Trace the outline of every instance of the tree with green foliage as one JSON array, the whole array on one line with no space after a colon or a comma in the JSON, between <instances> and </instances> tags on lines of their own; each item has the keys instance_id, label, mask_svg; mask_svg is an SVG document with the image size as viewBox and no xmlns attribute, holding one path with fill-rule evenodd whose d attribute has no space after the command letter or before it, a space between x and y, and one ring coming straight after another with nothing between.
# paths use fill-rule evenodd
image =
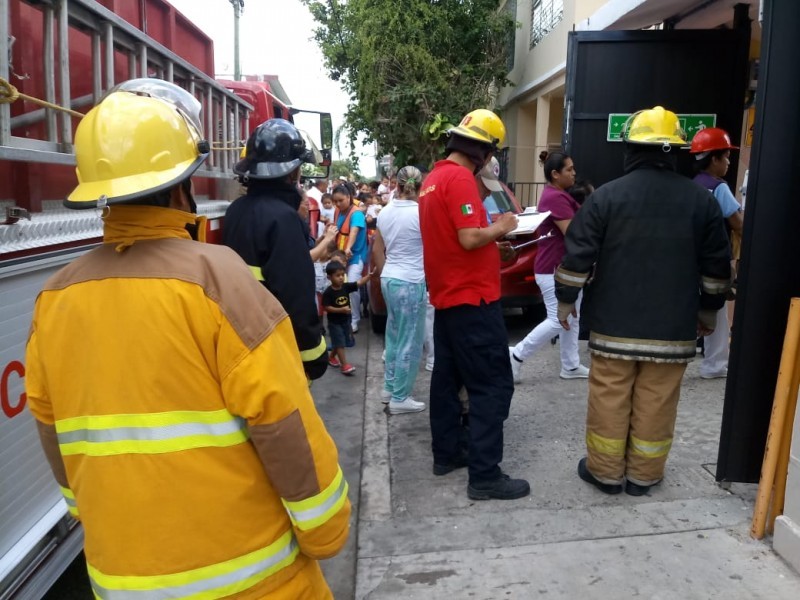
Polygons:
<instances>
[{"instance_id":1,"label":"tree with green foliage","mask_svg":"<svg viewBox=\"0 0 800 600\"><path fill-rule=\"evenodd\" d=\"M361 178L357 162L351 158L344 160L333 160L330 169L330 178L333 179L343 176L349 179L352 177L357 180Z\"/></svg>"},{"instance_id":2,"label":"tree with green foliage","mask_svg":"<svg viewBox=\"0 0 800 600\"><path fill-rule=\"evenodd\" d=\"M352 141L360 131L371 141L377 141L381 150L396 155L396 164L429 164L442 155L445 131L472 109L492 106L496 91L507 84L507 51L514 32L514 20L507 11L498 11L499 0L307 0L303 0L318 23L315 36L332 79L340 81L351 99L345 118Z\"/></svg>"},{"instance_id":3,"label":"tree with green foliage","mask_svg":"<svg viewBox=\"0 0 800 600\"><path fill-rule=\"evenodd\" d=\"M328 177L332 179L343 176L349 179L352 177L356 179L361 179L358 162L353 156L343 160L333 160L331 163ZM301 167L301 175L306 178L313 179L324 177L324 167L313 165L305 162Z\"/></svg>"}]
</instances>

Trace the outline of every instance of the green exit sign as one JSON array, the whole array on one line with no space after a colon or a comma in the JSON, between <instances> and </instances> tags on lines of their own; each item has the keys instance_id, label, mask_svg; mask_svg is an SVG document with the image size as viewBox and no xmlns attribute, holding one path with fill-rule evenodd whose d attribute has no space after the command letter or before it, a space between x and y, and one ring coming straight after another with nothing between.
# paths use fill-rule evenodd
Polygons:
<instances>
[{"instance_id":1,"label":"green exit sign","mask_svg":"<svg viewBox=\"0 0 800 600\"><path fill-rule=\"evenodd\" d=\"M677 114L681 128L687 133L687 142L691 142L695 134L702 129L716 126L716 114ZM622 131L625 124L631 115L624 113L611 113L608 118L607 141L612 142L618 142L622 141Z\"/></svg>"}]
</instances>

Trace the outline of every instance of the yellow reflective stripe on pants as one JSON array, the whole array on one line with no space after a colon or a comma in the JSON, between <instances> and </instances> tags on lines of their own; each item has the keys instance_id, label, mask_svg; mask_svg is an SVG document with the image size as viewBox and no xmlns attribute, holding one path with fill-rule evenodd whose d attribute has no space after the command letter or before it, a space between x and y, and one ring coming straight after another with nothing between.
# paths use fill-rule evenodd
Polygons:
<instances>
[{"instance_id":1,"label":"yellow reflective stripe on pants","mask_svg":"<svg viewBox=\"0 0 800 600\"><path fill-rule=\"evenodd\" d=\"M204 447L227 447L245 443L249 438L245 420L232 416L225 408L217 411L175 411L146 414L128 414L85 416L59 420L55 424L61 455L73 455L106 456L124 454L153 454L173 452Z\"/></svg>"},{"instance_id":2,"label":"yellow reflective stripe on pants","mask_svg":"<svg viewBox=\"0 0 800 600\"><path fill-rule=\"evenodd\" d=\"M269 546L227 561L183 572L148 576L129 576L104 574L89 564L88 571L95 594L105 600L159 600L187 598L194 600L212 600L229 596L246 590L293 563L299 553L299 548L291 529Z\"/></svg>"},{"instance_id":3,"label":"yellow reflective stripe on pants","mask_svg":"<svg viewBox=\"0 0 800 600\"><path fill-rule=\"evenodd\" d=\"M76 500L74 494L70 488L59 486L60 490L65 501L67 505L68 511L74 518L79 518L79 515L77 507Z\"/></svg>"},{"instance_id":4,"label":"yellow reflective stripe on pants","mask_svg":"<svg viewBox=\"0 0 800 600\"><path fill-rule=\"evenodd\" d=\"M597 452L609 455L618 456L625 456L626 439L615 439L607 438L591 432L587 432L586 437L586 443L588 448Z\"/></svg>"},{"instance_id":5,"label":"yellow reflective stripe on pants","mask_svg":"<svg viewBox=\"0 0 800 600\"><path fill-rule=\"evenodd\" d=\"M248 265L248 269L249 268L251 272L258 281L265 281L264 277L263 276L262 270L260 266L256 266Z\"/></svg>"},{"instance_id":6,"label":"yellow reflective stripe on pants","mask_svg":"<svg viewBox=\"0 0 800 600\"><path fill-rule=\"evenodd\" d=\"M324 354L327 350L327 344L325 338L321 336L320 342L317 346L311 349L300 351L301 360L304 362L309 362L314 360L318 358Z\"/></svg>"},{"instance_id":7,"label":"yellow reflective stripe on pants","mask_svg":"<svg viewBox=\"0 0 800 600\"><path fill-rule=\"evenodd\" d=\"M324 524L338 512L344 504L347 498L348 485L339 466L337 474L329 486L317 495L300 501L292 501L282 500L294 525L303 531L309 530Z\"/></svg>"},{"instance_id":8,"label":"yellow reflective stripe on pants","mask_svg":"<svg viewBox=\"0 0 800 600\"><path fill-rule=\"evenodd\" d=\"M671 438L666 440L654 442L644 441L632 435L630 436L629 445L632 453L647 458L660 458L668 455L671 448L672 442Z\"/></svg>"}]
</instances>

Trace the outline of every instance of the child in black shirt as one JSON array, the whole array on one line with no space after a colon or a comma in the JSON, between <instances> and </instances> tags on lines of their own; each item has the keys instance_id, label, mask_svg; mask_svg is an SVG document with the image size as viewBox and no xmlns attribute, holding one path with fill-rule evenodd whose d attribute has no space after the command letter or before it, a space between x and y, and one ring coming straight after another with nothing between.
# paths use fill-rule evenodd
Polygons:
<instances>
[{"instance_id":1,"label":"child in black shirt","mask_svg":"<svg viewBox=\"0 0 800 600\"><path fill-rule=\"evenodd\" d=\"M352 375L355 371L355 367L346 361L345 347L352 346L354 342L351 326L351 310L349 294L355 291L369 280L372 272L362 277L356 282L345 282L346 268L342 263L331 261L326 267L327 278L332 283L323 291L322 298L323 309L328 315L328 329L331 340L331 350L329 364L333 367L340 367L343 375Z\"/></svg>"}]
</instances>

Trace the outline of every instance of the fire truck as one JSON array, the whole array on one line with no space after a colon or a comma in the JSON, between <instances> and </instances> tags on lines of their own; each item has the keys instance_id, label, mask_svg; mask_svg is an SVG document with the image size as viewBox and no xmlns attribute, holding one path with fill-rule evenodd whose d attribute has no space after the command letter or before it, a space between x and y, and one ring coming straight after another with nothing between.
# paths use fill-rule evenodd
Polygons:
<instances>
[{"instance_id":1,"label":"fire truck","mask_svg":"<svg viewBox=\"0 0 800 600\"><path fill-rule=\"evenodd\" d=\"M114 85L131 78L155 77L174 82L194 94L203 106L205 134L211 146L210 156L193 178L199 213L208 217L207 241L220 242L225 210L240 188L231 170L248 135L257 124L276 116L295 121L319 151L322 165L330 164L332 130L330 114L292 109L271 77L249 77L247 81L215 80L213 41L165 0L0 0L0 325L0 582L0 600L13 597L40 598L82 549L83 535L80 525L70 517L41 450L33 419L26 409L24 351L35 297L51 274L101 242L102 224L97 211L68 211L61 202L76 183L73 141L78 120Z\"/></svg>"}]
</instances>

